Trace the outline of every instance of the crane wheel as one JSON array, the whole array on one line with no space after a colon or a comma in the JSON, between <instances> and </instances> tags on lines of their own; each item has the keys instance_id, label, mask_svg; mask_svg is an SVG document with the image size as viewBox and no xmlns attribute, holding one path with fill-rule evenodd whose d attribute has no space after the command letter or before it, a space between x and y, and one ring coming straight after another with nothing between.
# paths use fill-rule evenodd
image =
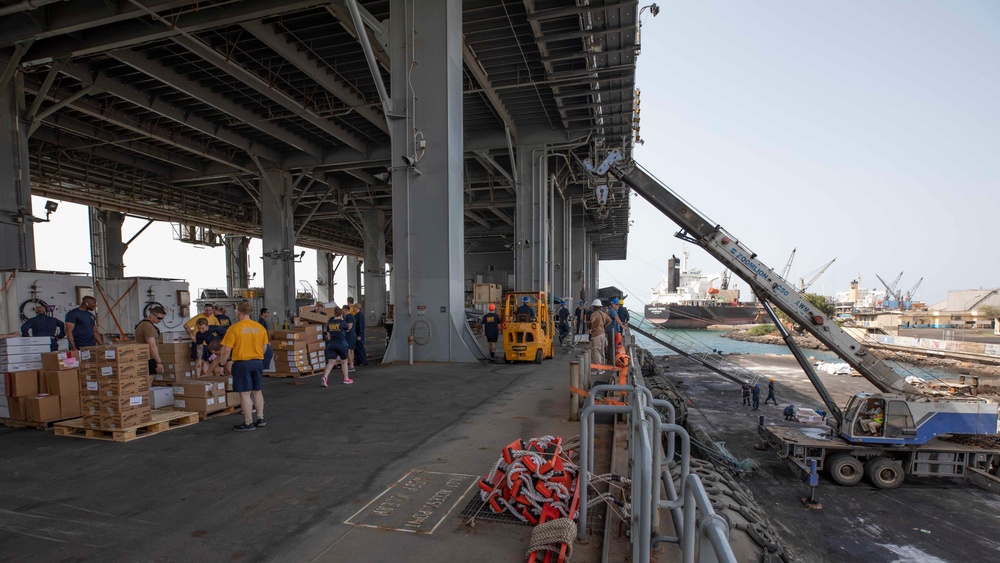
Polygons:
<instances>
[{"instance_id":1,"label":"crane wheel","mask_svg":"<svg viewBox=\"0 0 1000 563\"><path fill-rule=\"evenodd\" d=\"M539 348L536 352L534 362L537 364L541 364L543 360L543 353L541 348Z\"/></svg>"},{"instance_id":2,"label":"crane wheel","mask_svg":"<svg viewBox=\"0 0 1000 563\"><path fill-rule=\"evenodd\" d=\"M850 486L857 484L864 475L864 467L858 459L848 454L842 453L831 455L826 465L830 478L839 485Z\"/></svg>"},{"instance_id":3,"label":"crane wheel","mask_svg":"<svg viewBox=\"0 0 1000 563\"><path fill-rule=\"evenodd\" d=\"M885 457L880 456L872 459L865 464L865 474L867 478L875 487L888 490L895 489L902 485L905 475L902 466L897 462Z\"/></svg>"}]
</instances>

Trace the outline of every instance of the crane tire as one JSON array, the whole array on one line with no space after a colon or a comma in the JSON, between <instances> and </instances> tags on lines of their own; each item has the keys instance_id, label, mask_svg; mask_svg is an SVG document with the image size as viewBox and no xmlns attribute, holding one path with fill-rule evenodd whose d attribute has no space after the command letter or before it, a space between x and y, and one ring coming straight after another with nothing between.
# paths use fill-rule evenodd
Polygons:
<instances>
[{"instance_id":1,"label":"crane tire","mask_svg":"<svg viewBox=\"0 0 1000 563\"><path fill-rule=\"evenodd\" d=\"M870 483L878 488L888 490L895 489L902 485L905 478L905 474L901 465L897 462L891 459L882 456L878 456L868 461L865 465L865 474Z\"/></svg>"},{"instance_id":2,"label":"crane tire","mask_svg":"<svg viewBox=\"0 0 1000 563\"><path fill-rule=\"evenodd\" d=\"M839 453L831 456L826 465L827 470L830 477L834 482L840 485L849 486L855 485L861 480L864 475L864 467L860 461L855 457L845 453Z\"/></svg>"}]
</instances>

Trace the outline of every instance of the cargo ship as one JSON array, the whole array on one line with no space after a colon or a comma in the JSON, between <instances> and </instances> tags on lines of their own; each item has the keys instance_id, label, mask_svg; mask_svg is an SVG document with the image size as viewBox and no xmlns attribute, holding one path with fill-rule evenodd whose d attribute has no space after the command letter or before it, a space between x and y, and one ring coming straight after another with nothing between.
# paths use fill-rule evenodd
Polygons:
<instances>
[{"instance_id":1,"label":"cargo ship","mask_svg":"<svg viewBox=\"0 0 1000 563\"><path fill-rule=\"evenodd\" d=\"M764 310L756 303L741 303L739 289L729 289L729 273L725 271L712 275L704 275L699 268L688 266L689 250L685 245L682 249L683 260L673 256L668 261L668 275L659 282L644 310L644 319L665 328L688 329L703 329L711 325L722 324L740 325L763 322Z\"/></svg>"}]
</instances>

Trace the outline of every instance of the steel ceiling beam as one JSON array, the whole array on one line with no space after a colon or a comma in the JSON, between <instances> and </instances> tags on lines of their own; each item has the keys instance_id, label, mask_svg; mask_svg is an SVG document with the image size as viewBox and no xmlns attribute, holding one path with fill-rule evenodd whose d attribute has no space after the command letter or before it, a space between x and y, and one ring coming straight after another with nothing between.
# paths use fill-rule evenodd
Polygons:
<instances>
[{"instance_id":1,"label":"steel ceiling beam","mask_svg":"<svg viewBox=\"0 0 1000 563\"><path fill-rule=\"evenodd\" d=\"M567 32L546 34L539 38L539 41L547 43L576 39L582 39L588 37L603 37L615 33L627 33L629 32L636 33L636 27L634 24L625 26Z\"/></svg>"},{"instance_id":2,"label":"steel ceiling beam","mask_svg":"<svg viewBox=\"0 0 1000 563\"><path fill-rule=\"evenodd\" d=\"M463 59L465 66L469 73L481 89L483 94L489 103L499 116L504 125L509 127L512 135L517 139L517 128L514 118L495 90L487 73L480 63L471 47L463 39Z\"/></svg>"},{"instance_id":3,"label":"steel ceiling beam","mask_svg":"<svg viewBox=\"0 0 1000 563\"><path fill-rule=\"evenodd\" d=\"M250 126L292 147L312 156L318 157L322 155L322 149L310 141L272 123L266 121L258 115L195 81L181 75L160 61L147 58L144 54L134 51L116 51L110 54L118 60L174 89L229 115L239 122ZM178 121L201 132L217 138L249 153L253 151L274 162L280 162L280 154L237 134L223 130L215 123L192 116L189 110L177 107L171 116L159 112L163 109L161 103L156 110L150 109L171 118L183 117L185 121Z\"/></svg>"},{"instance_id":4,"label":"steel ceiling beam","mask_svg":"<svg viewBox=\"0 0 1000 563\"><path fill-rule=\"evenodd\" d=\"M82 36L53 37L37 42L21 62L31 65L46 63L60 56L79 57L133 46L175 36L185 32L190 33L237 24L246 21L269 17L302 10L326 4L329 0L243 0L239 2L221 4L221 7L201 5L197 11L186 12L172 19L172 27L157 28L131 21L118 21L124 19L130 19L142 14L133 13L133 5L126 6L125 12L131 14L128 18L110 19L114 23L94 29ZM159 10L154 6L167 4L156 0L142 0L144 6ZM79 0L68 4L104 4L104 0ZM197 4L189 0L178 4ZM70 32L63 30L59 34Z\"/></svg>"},{"instance_id":5,"label":"steel ceiling beam","mask_svg":"<svg viewBox=\"0 0 1000 563\"><path fill-rule=\"evenodd\" d=\"M611 8L627 7L636 5L636 0L607 0L603 5L599 4L593 4L581 6L571 6L544 10L528 13L527 18L529 22L535 22L582 14L599 10Z\"/></svg>"},{"instance_id":6,"label":"steel ceiling beam","mask_svg":"<svg viewBox=\"0 0 1000 563\"><path fill-rule=\"evenodd\" d=\"M112 149L105 145L95 145L71 136L46 128L41 128L32 136L34 140L53 145L58 149L65 149L74 150L91 154L96 157L126 165L138 169L143 170L163 178L167 177L171 171L170 167L157 162Z\"/></svg>"},{"instance_id":7,"label":"steel ceiling beam","mask_svg":"<svg viewBox=\"0 0 1000 563\"><path fill-rule=\"evenodd\" d=\"M182 35L172 38L175 42L225 72L238 79L255 91L277 103L300 118L330 135L341 143L351 147L363 154L368 151L365 142L339 125L312 112L283 92L273 87L257 75L207 44L188 35Z\"/></svg>"},{"instance_id":8,"label":"steel ceiling beam","mask_svg":"<svg viewBox=\"0 0 1000 563\"><path fill-rule=\"evenodd\" d=\"M360 39L351 14L344 0L334 0L324 5L328 12L336 18L344 29L356 40L360 43ZM381 67L388 71L390 67L389 57L378 36L368 28L368 24L362 32L369 34L369 39L373 47L373 54ZM375 19L363 6L359 6L359 11L363 20L368 20L370 24L375 23L371 21Z\"/></svg>"},{"instance_id":9,"label":"steel ceiling beam","mask_svg":"<svg viewBox=\"0 0 1000 563\"><path fill-rule=\"evenodd\" d=\"M112 78L89 65L77 63L68 63L63 68L64 73L75 78L85 85L92 85L105 92L135 105L234 146L246 152L253 150L262 156L273 161L281 161L281 155L268 147L256 144L252 141L220 126L216 123L197 116L189 110L155 99L116 78ZM170 133L165 136L173 140L165 141L200 155L205 152L203 148L188 142L176 139L176 134ZM237 167L227 156L222 162ZM80 102L76 102L72 107L81 108ZM219 158L209 157L215 160Z\"/></svg>"},{"instance_id":10,"label":"steel ceiling beam","mask_svg":"<svg viewBox=\"0 0 1000 563\"><path fill-rule=\"evenodd\" d=\"M388 135L389 131L385 115L378 111L350 86L342 82L333 74L328 66L316 60L311 60L300 50L298 45L290 42L274 30L273 26L265 25L259 21L245 22L242 26L255 37L297 68L372 124Z\"/></svg>"},{"instance_id":11,"label":"steel ceiling beam","mask_svg":"<svg viewBox=\"0 0 1000 563\"><path fill-rule=\"evenodd\" d=\"M231 157L203 147L189 140L178 138L175 132L170 131L148 122L141 122L118 111L108 109L92 101L78 100L70 106L76 110L101 120L150 138L186 151L192 154L227 165L242 172L256 173L244 165L233 161Z\"/></svg>"},{"instance_id":12,"label":"steel ceiling beam","mask_svg":"<svg viewBox=\"0 0 1000 563\"><path fill-rule=\"evenodd\" d=\"M76 0L59 5L48 6L43 23L25 13L23 17L0 17L0 47L5 47L28 38L45 39L78 32L109 24L128 21L145 14L145 11L127 4L120 5L102 0ZM155 11L169 10L197 3L193 0L143 0L144 4Z\"/></svg>"},{"instance_id":13,"label":"steel ceiling beam","mask_svg":"<svg viewBox=\"0 0 1000 563\"><path fill-rule=\"evenodd\" d=\"M555 63L579 59L587 59L591 57L598 57L603 55L628 54L631 52L633 55L641 48L638 45L630 46L618 49L589 52L585 51L568 54L563 54L546 56L542 58L543 63Z\"/></svg>"},{"instance_id":14,"label":"steel ceiling beam","mask_svg":"<svg viewBox=\"0 0 1000 563\"><path fill-rule=\"evenodd\" d=\"M178 167L197 172L201 167L201 163L177 153L162 149L135 139L123 139L101 127L96 126L62 115L53 115L45 122L47 127L65 131L91 139L105 145L119 147L166 164L173 168ZM169 177L169 171L162 175ZM42 132L41 128L37 133Z\"/></svg>"}]
</instances>

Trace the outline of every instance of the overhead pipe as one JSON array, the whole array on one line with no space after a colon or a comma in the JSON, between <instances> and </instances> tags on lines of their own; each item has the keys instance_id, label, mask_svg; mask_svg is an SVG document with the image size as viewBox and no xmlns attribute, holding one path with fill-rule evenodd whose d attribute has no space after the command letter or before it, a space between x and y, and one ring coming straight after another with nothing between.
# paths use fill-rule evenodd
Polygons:
<instances>
[{"instance_id":1,"label":"overhead pipe","mask_svg":"<svg viewBox=\"0 0 1000 563\"><path fill-rule=\"evenodd\" d=\"M50 4L67 0L22 0L21 2L0 8L0 17L35 9Z\"/></svg>"}]
</instances>

